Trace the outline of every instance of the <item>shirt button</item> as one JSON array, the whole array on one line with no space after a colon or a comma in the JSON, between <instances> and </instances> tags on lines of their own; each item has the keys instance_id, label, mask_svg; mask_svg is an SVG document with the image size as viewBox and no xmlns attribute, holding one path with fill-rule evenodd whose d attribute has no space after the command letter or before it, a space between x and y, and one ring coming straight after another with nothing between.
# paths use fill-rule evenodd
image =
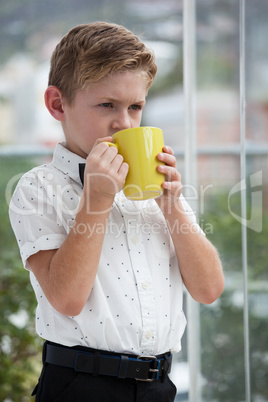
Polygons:
<instances>
[{"instance_id":1,"label":"shirt button","mask_svg":"<svg viewBox=\"0 0 268 402\"><path fill-rule=\"evenodd\" d=\"M139 241L139 240L138 236L133 236L132 238L132 242L133 244L137 244Z\"/></svg>"},{"instance_id":2,"label":"shirt button","mask_svg":"<svg viewBox=\"0 0 268 402\"><path fill-rule=\"evenodd\" d=\"M146 337L148 340L152 338L152 331L148 331L146 334Z\"/></svg>"},{"instance_id":3,"label":"shirt button","mask_svg":"<svg viewBox=\"0 0 268 402\"><path fill-rule=\"evenodd\" d=\"M46 179L50 181L53 180L54 177L52 173L48 173L46 177Z\"/></svg>"},{"instance_id":4,"label":"shirt button","mask_svg":"<svg viewBox=\"0 0 268 402\"><path fill-rule=\"evenodd\" d=\"M142 288L145 290L149 289L148 288L148 283L147 282L143 282L142 284Z\"/></svg>"}]
</instances>

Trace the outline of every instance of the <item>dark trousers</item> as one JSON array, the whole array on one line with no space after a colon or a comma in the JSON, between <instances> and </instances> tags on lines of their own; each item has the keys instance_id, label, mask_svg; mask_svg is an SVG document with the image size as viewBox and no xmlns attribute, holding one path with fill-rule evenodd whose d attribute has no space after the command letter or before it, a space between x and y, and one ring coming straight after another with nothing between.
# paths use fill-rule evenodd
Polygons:
<instances>
[{"instance_id":1,"label":"dark trousers","mask_svg":"<svg viewBox=\"0 0 268 402\"><path fill-rule=\"evenodd\" d=\"M94 376L90 374L78 372L72 369L51 364L45 363L40 377L35 401L38 402L135 402L170 402L174 401L176 394L176 388L167 375L163 380L159 379L152 382L148 382L138 381L134 379L119 379L115 377L107 376Z\"/></svg>"}]
</instances>

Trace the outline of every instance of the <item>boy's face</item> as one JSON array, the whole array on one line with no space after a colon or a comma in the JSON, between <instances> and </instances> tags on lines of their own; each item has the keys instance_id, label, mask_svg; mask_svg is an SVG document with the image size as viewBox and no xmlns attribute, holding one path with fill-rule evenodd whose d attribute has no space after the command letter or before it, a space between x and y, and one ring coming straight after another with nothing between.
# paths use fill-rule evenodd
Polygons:
<instances>
[{"instance_id":1,"label":"boy's face","mask_svg":"<svg viewBox=\"0 0 268 402\"><path fill-rule=\"evenodd\" d=\"M128 71L115 73L95 84L90 85L87 89L78 91L71 106L64 102L62 105L64 113L64 117L62 124L66 139L67 148L73 152L85 158L90 152L96 140L104 137L111 136L116 132L125 129L139 126L141 121L142 113L147 93L147 85L145 73L140 71Z\"/></svg>"}]
</instances>

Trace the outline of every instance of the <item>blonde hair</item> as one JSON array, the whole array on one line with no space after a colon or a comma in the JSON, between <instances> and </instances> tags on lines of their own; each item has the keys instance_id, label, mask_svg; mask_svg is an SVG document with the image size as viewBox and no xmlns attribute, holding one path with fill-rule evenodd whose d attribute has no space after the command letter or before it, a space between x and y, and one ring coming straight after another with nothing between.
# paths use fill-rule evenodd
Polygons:
<instances>
[{"instance_id":1,"label":"blonde hair","mask_svg":"<svg viewBox=\"0 0 268 402\"><path fill-rule=\"evenodd\" d=\"M114 72L130 70L140 70L146 73L148 89L151 85L157 72L157 68L153 52L147 48L141 40L130 31L124 27L119 25L103 22L94 23L76 26L65 35L56 47L52 55L50 69L48 84L59 88L64 98L71 104L77 91L84 89L91 83L95 83Z\"/></svg>"}]
</instances>

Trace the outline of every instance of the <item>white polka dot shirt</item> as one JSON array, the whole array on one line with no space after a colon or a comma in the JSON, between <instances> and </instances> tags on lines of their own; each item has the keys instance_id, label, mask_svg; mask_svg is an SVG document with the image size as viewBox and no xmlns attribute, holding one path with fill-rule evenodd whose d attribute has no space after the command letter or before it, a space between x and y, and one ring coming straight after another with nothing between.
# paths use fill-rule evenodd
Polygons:
<instances>
[{"instance_id":1,"label":"white polka dot shirt","mask_svg":"<svg viewBox=\"0 0 268 402\"><path fill-rule=\"evenodd\" d=\"M37 298L36 329L39 336L45 339L68 346L81 345L105 350L137 354L159 354L170 350L179 351L186 322L182 307L183 285L173 244L164 217L154 200L140 201L129 201L121 191L116 195L105 232L104 244L94 285L89 297L81 313L74 317L62 315L51 306L32 272L30 272L30 279ZM66 149L63 144L57 144L52 162L35 168L23 176L17 186L10 204L10 220L17 239L23 263L26 269L30 269L27 258L41 250L58 249L66 238L73 224L81 195L83 190L79 176L78 164L86 161ZM103 230L102 226L88 229L85 224L74 228L82 234L89 237L92 230ZM190 207L182 197L185 208L193 218L193 224L197 225Z\"/></svg>"}]
</instances>

